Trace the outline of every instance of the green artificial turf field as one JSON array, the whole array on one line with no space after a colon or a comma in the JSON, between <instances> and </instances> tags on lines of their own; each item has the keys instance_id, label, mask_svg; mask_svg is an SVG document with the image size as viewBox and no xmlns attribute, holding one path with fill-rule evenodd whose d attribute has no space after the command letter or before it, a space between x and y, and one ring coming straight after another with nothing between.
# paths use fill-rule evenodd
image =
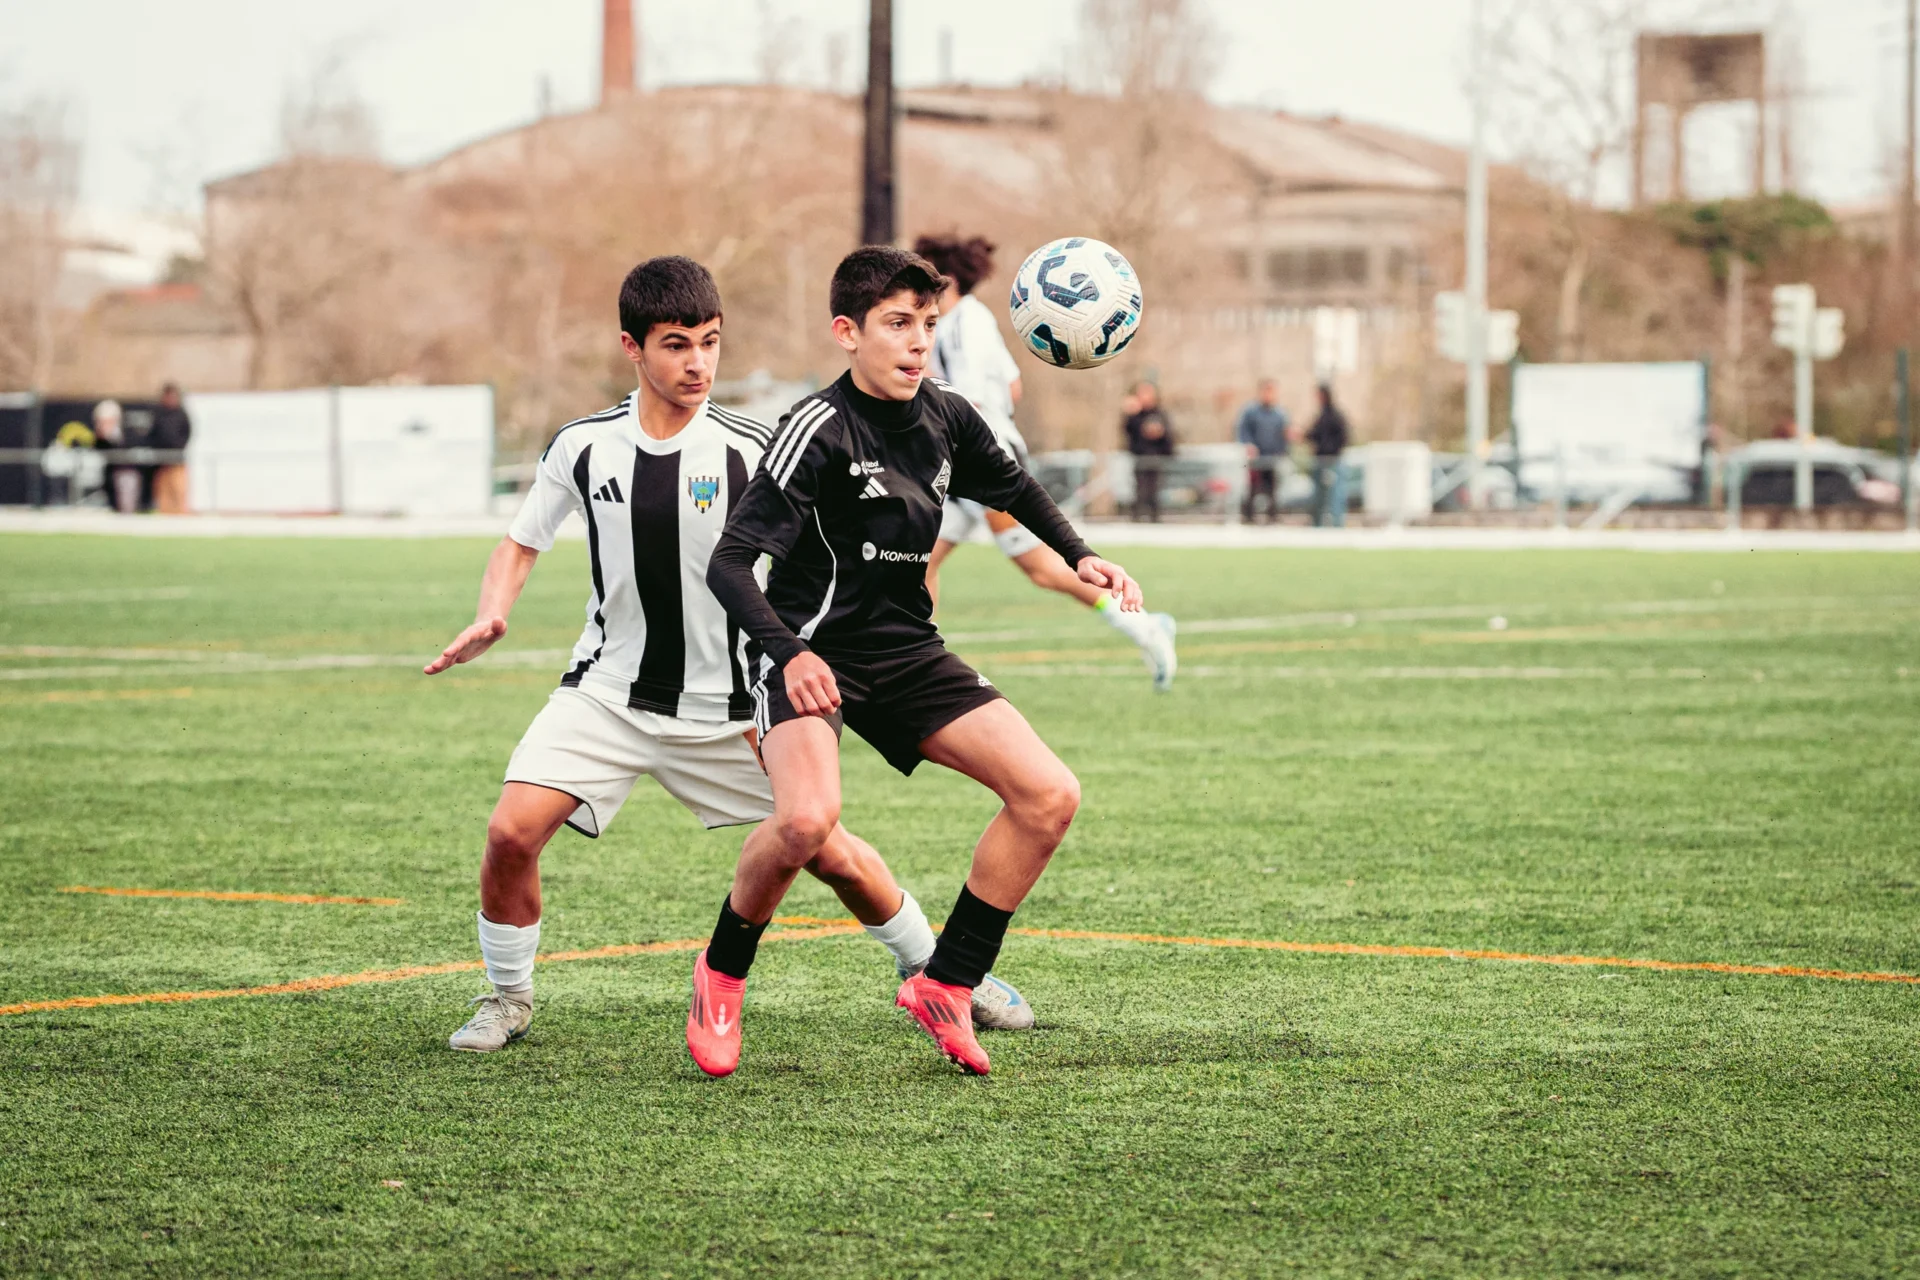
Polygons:
<instances>
[{"instance_id":1,"label":"green artificial turf field","mask_svg":"<svg viewBox=\"0 0 1920 1280\"><path fill-rule=\"evenodd\" d=\"M683 1051L688 951L546 964L532 1036L492 1057L444 1048L482 979L465 971L296 993L0 1015L0 1274L803 1275L1867 1276L1920 1275L1920 987L1899 983L1034 937L1012 938L998 968L1035 1001L1040 1030L988 1037L992 1078L958 1077L895 1009L885 954L859 934L770 941L753 976L740 1074L708 1082ZM1032 928L1920 973L1919 557L1886 555L1135 551L1122 558L1181 619L1185 673L1159 697L1116 634L971 548L946 573L945 627L1080 773L1086 798L1078 824L1015 924ZM184 540L0 538L0 1006L105 994L211 990L471 960L478 844L506 756L563 665L581 618L585 549L564 543L539 568L505 645L480 663L428 682L416 667L469 619L484 543ZM710 928L737 849L645 783L603 840L561 834L545 858L547 949L700 938ZM846 814L940 920L993 805L973 784L930 768L906 782L850 744ZM392 898L395 907L64 894L74 885ZM832 897L803 881L786 910L838 917Z\"/></svg>"}]
</instances>

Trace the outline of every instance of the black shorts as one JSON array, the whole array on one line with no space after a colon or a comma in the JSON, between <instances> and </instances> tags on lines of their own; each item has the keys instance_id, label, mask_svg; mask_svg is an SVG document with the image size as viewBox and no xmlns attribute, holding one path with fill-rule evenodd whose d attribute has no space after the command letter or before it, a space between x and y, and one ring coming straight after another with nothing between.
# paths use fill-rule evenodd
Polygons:
<instances>
[{"instance_id":1,"label":"black shorts","mask_svg":"<svg viewBox=\"0 0 1920 1280\"><path fill-rule=\"evenodd\" d=\"M920 743L961 716L1003 696L983 675L939 645L903 653L862 659L825 658L834 675L842 701L840 712L826 718L838 735L843 723L875 748L894 768L909 776L921 761ZM752 689L755 725L763 736L779 724L804 717L788 700L784 674L765 656L755 656L756 679Z\"/></svg>"}]
</instances>

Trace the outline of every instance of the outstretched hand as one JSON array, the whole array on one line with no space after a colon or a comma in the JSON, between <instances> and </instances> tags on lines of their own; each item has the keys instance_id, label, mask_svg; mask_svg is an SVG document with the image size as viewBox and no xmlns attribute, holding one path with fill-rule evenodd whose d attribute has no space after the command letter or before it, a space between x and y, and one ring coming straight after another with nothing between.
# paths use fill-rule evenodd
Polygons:
<instances>
[{"instance_id":1,"label":"outstretched hand","mask_svg":"<svg viewBox=\"0 0 1920 1280\"><path fill-rule=\"evenodd\" d=\"M508 632L505 618L480 619L468 627L437 657L423 668L423 674L433 675L459 664L470 662L483 654Z\"/></svg>"},{"instance_id":2,"label":"outstretched hand","mask_svg":"<svg viewBox=\"0 0 1920 1280\"><path fill-rule=\"evenodd\" d=\"M1143 594L1139 585L1122 567L1095 556L1089 556L1080 560L1076 568L1077 575L1082 581L1094 586L1108 589L1119 601L1122 612L1137 612L1143 609Z\"/></svg>"}]
</instances>

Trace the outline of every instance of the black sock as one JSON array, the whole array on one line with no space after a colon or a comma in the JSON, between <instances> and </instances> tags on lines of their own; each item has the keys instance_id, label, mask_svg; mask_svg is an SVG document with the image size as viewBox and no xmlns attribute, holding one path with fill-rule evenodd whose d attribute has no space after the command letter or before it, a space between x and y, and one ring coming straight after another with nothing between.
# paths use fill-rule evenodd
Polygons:
<instances>
[{"instance_id":1,"label":"black sock","mask_svg":"<svg viewBox=\"0 0 1920 1280\"><path fill-rule=\"evenodd\" d=\"M712 971L741 980L745 979L755 958L758 944L768 924L753 924L732 910L730 896L723 903L720 915L706 952L707 965Z\"/></svg>"},{"instance_id":2,"label":"black sock","mask_svg":"<svg viewBox=\"0 0 1920 1280\"><path fill-rule=\"evenodd\" d=\"M964 885L947 920L925 974L936 981L969 989L976 987L991 969L1002 946L1013 912L992 906L975 895Z\"/></svg>"}]
</instances>

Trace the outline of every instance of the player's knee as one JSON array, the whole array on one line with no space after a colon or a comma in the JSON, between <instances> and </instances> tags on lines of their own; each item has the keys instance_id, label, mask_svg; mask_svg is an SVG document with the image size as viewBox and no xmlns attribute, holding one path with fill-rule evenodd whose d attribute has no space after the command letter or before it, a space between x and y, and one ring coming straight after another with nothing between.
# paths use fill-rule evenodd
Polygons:
<instances>
[{"instance_id":1,"label":"player's knee","mask_svg":"<svg viewBox=\"0 0 1920 1280\"><path fill-rule=\"evenodd\" d=\"M1077 813L1081 798L1080 784L1072 772L1062 767L1056 775L1039 784L1034 790L1026 805L1028 821L1034 826L1057 837L1063 836Z\"/></svg>"},{"instance_id":2,"label":"player's knee","mask_svg":"<svg viewBox=\"0 0 1920 1280\"><path fill-rule=\"evenodd\" d=\"M524 862L537 859L544 844L539 830L515 819L513 815L496 813L490 819L487 831L487 854L489 858L509 862Z\"/></svg>"},{"instance_id":3,"label":"player's knee","mask_svg":"<svg viewBox=\"0 0 1920 1280\"><path fill-rule=\"evenodd\" d=\"M831 887L839 887L857 882L860 877L860 869L856 859L850 854L828 843L817 852L804 868L810 875Z\"/></svg>"},{"instance_id":4,"label":"player's knee","mask_svg":"<svg viewBox=\"0 0 1920 1280\"><path fill-rule=\"evenodd\" d=\"M808 802L783 811L776 816L776 829L781 845L798 864L803 865L816 859L839 821L838 805L819 802Z\"/></svg>"}]
</instances>

